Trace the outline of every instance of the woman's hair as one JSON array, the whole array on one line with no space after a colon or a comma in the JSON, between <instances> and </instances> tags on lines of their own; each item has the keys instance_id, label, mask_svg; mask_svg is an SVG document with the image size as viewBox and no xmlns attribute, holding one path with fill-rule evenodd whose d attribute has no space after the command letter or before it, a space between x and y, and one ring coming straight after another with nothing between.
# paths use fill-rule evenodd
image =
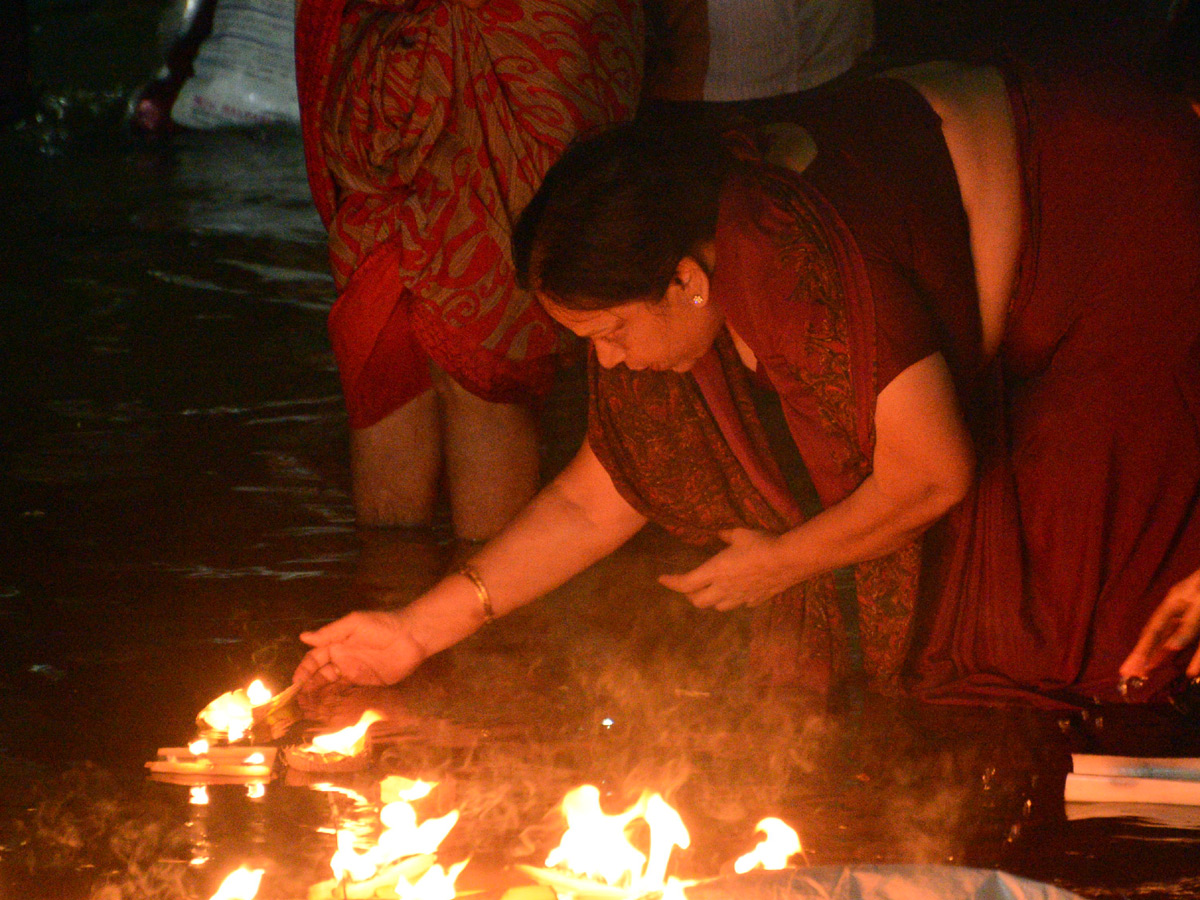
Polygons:
<instances>
[{"instance_id":1,"label":"woman's hair","mask_svg":"<svg viewBox=\"0 0 1200 900\"><path fill-rule=\"evenodd\" d=\"M593 137L573 143L549 171L541 187L520 216L513 233L513 251L518 283L525 289L546 293L564 306L579 309L598 309L647 298L658 299L667 289L679 263L715 234L719 192L731 159L716 135L700 124L637 121L612 128Z\"/></svg>"}]
</instances>

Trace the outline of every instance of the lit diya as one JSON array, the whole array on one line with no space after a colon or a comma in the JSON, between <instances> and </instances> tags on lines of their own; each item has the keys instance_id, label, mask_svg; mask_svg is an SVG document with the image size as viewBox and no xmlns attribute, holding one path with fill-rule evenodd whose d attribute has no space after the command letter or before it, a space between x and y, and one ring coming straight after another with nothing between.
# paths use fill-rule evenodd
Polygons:
<instances>
[{"instance_id":1,"label":"lit diya","mask_svg":"<svg viewBox=\"0 0 1200 900\"><path fill-rule=\"evenodd\" d=\"M665 900L687 900L683 888L703 882L685 881L666 875L673 848L687 849L691 841L680 815L658 794L644 793L630 809L611 815L601 810L599 789L586 784L568 793L561 806L568 826L560 844L547 857L545 869L519 865L537 884L508 888L500 900L632 900L658 894ZM456 880L467 861L444 867L436 860L439 848L460 817L458 811L420 822L412 802L427 796L437 784L390 775L380 783L381 803L376 837L368 840L348 826L336 830L336 849L329 864L333 877L310 887L307 900L456 900ZM776 817L760 820L755 831L764 837L753 851L737 859L733 869L740 874L756 869L784 869L792 856L803 852L796 831ZM647 853L637 848L628 838L630 830L648 834ZM339 742L356 733L361 741L371 721L337 733ZM241 894L218 894L212 900L240 900ZM639 820L645 828L633 828Z\"/></svg>"},{"instance_id":2,"label":"lit diya","mask_svg":"<svg viewBox=\"0 0 1200 900\"><path fill-rule=\"evenodd\" d=\"M273 747L231 746L210 746L206 740L197 740L185 748L179 747L158 748L156 759L146 763L146 768L161 780L174 780L190 783L198 781L211 782L260 782L270 779L278 751Z\"/></svg>"},{"instance_id":3,"label":"lit diya","mask_svg":"<svg viewBox=\"0 0 1200 900\"><path fill-rule=\"evenodd\" d=\"M193 741L186 747L167 747L158 749L156 759L145 764L156 780L179 781L184 783L207 782L261 782L269 779L273 771L277 753L276 748L247 746L240 743L258 723L265 722L285 709L295 693L294 686L276 696L257 678L246 688L226 692L209 703L197 716L197 725L206 736Z\"/></svg>"},{"instance_id":4,"label":"lit diya","mask_svg":"<svg viewBox=\"0 0 1200 900\"><path fill-rule=\"evenodd\" d=\"M367 751L367 731L371 725L385 718L376 710L366 710L356 724L338 731L313 737L310 743L284 749L284 760L290 768L306 772L343 772L354 771L365 767L370 760Z\"/></svg>"},{"instance_id":5,"label":"lit diya","mask_svg":"<svg viewBox=\"0 0 1200 900\"><path fill-rule=\"evenodd\" d=\"M667 875L669 858L675 847L686 849L691 841L681 817L660 795L646 793L625 812L610 815L601 810L599 789L587 784L567 794L562 805L568 828L559 846L548 855L545 868L519 867L539 884L551 888L560 896L570 895L578 900L628 900L660 893L665 899L682 900L685 888L693 884ZM737 860L734 871L742 873L757 869L783 869L792 855L803 851L795 830L777 818L767 818L758 823L756 830L765 836L755 849ZM627 834L635 819L643 821L649 830L648 850L645 854L629 841Z\"/></svg>"},{"instance_id":6,"label":"lit diya","mask_svg":"<svg viewBox=\"0 0 1200 900\"><path fill-rule=\"evenodd\" d=\"M294 685L275 695L257 678L246 689L236 689L221 695L209 703L197 716L197 725L211 736L218 738L223 737L231 743L236 743L248 735L257 726L262 726L272 740L279 738L298 719L290 704L300 686Z\"/></svg>"},{"instance_id":7,"label":"lit diya","mask_svg":"<svg viewBox=\"0 0 1200 900\"><path fill-rule=\"evenodd\" d=\"M778 818L769 817L760 821L756 827L756 832L764 835L763 839L752 851L737 859L734 864L734 873L741 874L760 868L766 870L779 870L786 867L791 857L804 852L798 834L788 825Z\"/></svg>"},{"instance_id":8,"label":"lit diya","mask_svg":"<svg viewBox=\"0 0 1200 900\"><path fill-rule=\"evenodd\" d=\"M630 808L619 814L607 814L601 809L599 789L586 784L567 794L561 806L568 826L559 846L548 855L545 869L522 865L518 867L540 884L553 888L556 893L598 900L629 900L649 894L662 894L680 898L686 883L665 874L673 847L688 848L691 839L678 813L658 794L645 794ZM627 832L632 823L640 818L649 828L649 852L643 853L628 840Z\"/></svg>"}]
</instances>

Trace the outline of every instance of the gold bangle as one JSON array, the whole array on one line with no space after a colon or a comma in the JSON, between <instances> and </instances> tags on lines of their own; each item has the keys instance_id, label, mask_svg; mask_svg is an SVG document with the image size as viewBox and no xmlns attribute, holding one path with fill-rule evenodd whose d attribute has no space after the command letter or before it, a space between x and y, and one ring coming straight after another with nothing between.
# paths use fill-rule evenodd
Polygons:
<instances>
[{"instance_id":1,"label":"gold bangle","mask_svg":"<svg viewBox=\"0 0 1200 900\"><path fill-rule=\"evenodd\" d=\"M470 566L464 564L455 572L470 581L475 590L483 616L485 624L493 622L496 617L490 594L484 582L476 570Z\"/></svg>"}]
</instances>

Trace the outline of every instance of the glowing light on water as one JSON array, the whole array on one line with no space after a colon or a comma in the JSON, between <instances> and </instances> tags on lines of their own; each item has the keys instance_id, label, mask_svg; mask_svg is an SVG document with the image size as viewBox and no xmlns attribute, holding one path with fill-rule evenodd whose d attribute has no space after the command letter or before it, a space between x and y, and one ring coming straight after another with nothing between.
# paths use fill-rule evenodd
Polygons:
<instances>
[{"instance_id":1,"label":"glowing light on water","mask_svg":"<svg viewBox=\"0 0 1200 900\"><path fill-rule=\"evenodd\" d=\"M368 710L362 714L357 724L336 732L315 736L309 744L299 748L299 752L320 755L331 755L351 757L362 753L365 748L366 733L371 724L384 719L381 714L373 710Z\"/></svg>"},{"instance_id":2,"label":"glowing light on water","mask_svg":"<svg viewBox=\"0 0 1200 900\"><path fill-rule=\"evenodd\" d=\"M265 870L259 869L251 870L244 867L240 867L225 878L217 892L212 896L211 900L253 900L257 893Z\"/></svg>"},{"instance_id":3,"label":"glowing light on water","mask_svg":"<svg viewBox=\"0 0 1200 900\"><path fill-rule=\"evenodd\" d=\"M407 800L396 800L382 806L378 817L383 829L375 841L365 845L349 827L339 828L336 834L336 849L330 863L335 881L322 883L310 890L310 899L353 895L372 896L396 896L406 900L453 900L456 894L454 883L466 862L445 868L436 862L435 852L459 818L458 811L420 822L415 810ZM435 784L392 778L383 793L391 795L402 793L416 797L426 796Z\"/></svg>"},{"instance_id":4,"label":"glowing light on water","mask_svg":"<svg viewBox=\"0 0 1200 900\"><path fill-rule=\"evenodd\" d=\"M366 881L376 874L378 867L369 850L360 853L355 847L355 834L347 829L339 829L336 838L337 848L331 860L331 866L336 880L341 881L346 879L357 882Z\"/></svg>"},{"instance_id":5,"label":"glowing light on water","mask_svg":"<svg viewBox=\"0 0 1200 900\"><path fill-rule=\"evenodd\" d=\"M408 802L412 802L428 796L437 785L437 782L427 782L420 780L414 780L398 776L387 776L380 784L381 799L386 803L402 800Z\"/></svg>"}]
</instances>

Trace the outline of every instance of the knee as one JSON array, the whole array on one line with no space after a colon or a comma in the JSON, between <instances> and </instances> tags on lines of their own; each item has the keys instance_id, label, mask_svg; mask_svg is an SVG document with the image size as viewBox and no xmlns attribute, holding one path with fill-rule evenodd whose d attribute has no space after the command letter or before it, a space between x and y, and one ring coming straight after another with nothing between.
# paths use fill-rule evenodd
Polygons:
<instances>
[{"instance_id":1,"label":"knee","mask_svg":"<svg viewBox=\"0 0 1200 900\"><path fill-rule=\"evenodd\" d=\"M366 428L352 430L350 436L350 454L352 495L358 524L374 526L405 526L426 524L432 517L441 465L441 443L437 403L431 392L419 396L380 422Z\"/></svg>"},{"instance_id":2,"label":"knee","mask_svg":"<svg viewBox=\"0 0 1200 900\"><path fill-rule=\"evenodd\" d=\"M434 392L441 407L446 414L453 415L484 408L491 405L487 401L473 393L440 368L431 364L431 370Z\"/></svg>"},{"instance_id":3,"label":"knee","mask_svg":"<svg viewBox=\"0 0 1200 900\"><path fill-rule=\"evenodd\" d=\"M457 429L466 428L502 429L506 431L533 428L535 418L532 408L527 404L490 401L472 392L447 374L436 367L432 367L434 389L450 434L455 433Z\"/></svg>"}]
</instances>

